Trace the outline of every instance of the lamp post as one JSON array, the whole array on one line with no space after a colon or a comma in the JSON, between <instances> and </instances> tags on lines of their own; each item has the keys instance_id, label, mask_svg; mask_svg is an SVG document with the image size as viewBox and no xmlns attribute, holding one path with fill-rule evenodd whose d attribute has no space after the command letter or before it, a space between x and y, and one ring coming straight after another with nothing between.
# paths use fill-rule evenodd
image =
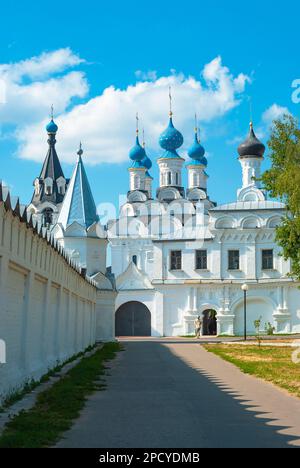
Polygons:
<instances>
[{"instance_id":1,"label":"lamp post","mask_svg":"<svg viewBox=\"0 0 300 468\"><path fill-rule=\"evenodd\" d=\"M243 284L241 288L244 293L244 339L246 342L247 338L247 293L249 289L249 287L247 284Z\"/></svg>"}]
</instances>

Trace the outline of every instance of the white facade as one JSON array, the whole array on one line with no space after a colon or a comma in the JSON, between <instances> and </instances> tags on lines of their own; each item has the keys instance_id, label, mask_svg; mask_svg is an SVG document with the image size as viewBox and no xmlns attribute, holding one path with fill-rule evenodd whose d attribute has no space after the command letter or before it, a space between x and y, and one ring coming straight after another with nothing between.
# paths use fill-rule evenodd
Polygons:
<instances>
[{"instance_id":1,"label":"white facade","mask_svg":"<svg viewBox=\"0 0 300 468\"><path fill-rule=\"evenodd\" d=\"M245 282L249 284L248 303L248 331L254 333L254 321L262 315L263 323L273 323L278 333L300 333L300 320L297 314L300 301L299 285L287 276L290 269L289 262L284 261L275 242L275 227L279 224L285 208L278 203L268 202L257 203L257 208L252 209L247 201L210 210L209 215L202 218L206 224L191 226L197 215L186 216L185 228L179 215L172 219L165 213L170 206L159 205L164 214L153 217L149 225L143 220L131 216L126 219L122 218L115 224L122 228L128 223L128 236L120 228L120 235L116 236L116 225L110 225L110 240L112 248L112 267L117 277L118 296L115 310L121 305L134 299L145 304L151 312L153 321L152 335L179 336L193 333L193 324L196 316L202 314L206 310L212 309L217 312L218 334L241 334L243 330L243 294L241 287ZM262 270L262 250L273 250L274 256L273 270ZM197 270L195 263L196 250L207 250L207 270ZM230 250L238 250L240 265L238 270L228 270L228 254ZM181 270L171 270L170 259L171 251L181 251L182 266ZM172 237L160 235L159 228L164 226L171 225ZM133 278L130 269L135 256L139 275ZM191 210L195 210L194 204L190 203ZM139 206L132 206L133 210L138 210Z\"/></svg>"},{"instance_id":2,"label":"white facade","mask_svg":"<svg viewBox=\"0 0 300 468\"><path fill-rule=\"evenodd\" d=\"M247 333L255 333L254 321L262 318L262 329L268 324L274 326L276 333L300 333L300 285L289 276L290 264L284 260L275 241L275 230L287 211L282 203L267 200L255 178L259 176L265 147L257 139L251 126L249 137L239 149L242 169L242 187L238 191L237 201L230 204L218 206L210 201L206 189L207 175L205 171L207 162L203 156L204 150L201 146L201 161L188 163L188 188L186 196L176 188L181 185L182 158L158 158L160 173L160 186L157 192L158 200L144 199L138 191L128 197L128 202L121 208L119 218L109 224L108 234L112 252L112 269L115 273L118 291L116 303L116 312L132 301L144 304L151 312L151 336L181 336L193 334L195 318L207 311L215 311L217 333L225 335L242 335L244 328L244 294L241 288L244 283L250 286L247 298ZM194 158L199 144L197 139L192 153ZM163 135L164 142L168 137L166 131ZM175 131L172 126L172 139ZM178 171L177 180L173 179Z\"/></svg>"}]
</instances>

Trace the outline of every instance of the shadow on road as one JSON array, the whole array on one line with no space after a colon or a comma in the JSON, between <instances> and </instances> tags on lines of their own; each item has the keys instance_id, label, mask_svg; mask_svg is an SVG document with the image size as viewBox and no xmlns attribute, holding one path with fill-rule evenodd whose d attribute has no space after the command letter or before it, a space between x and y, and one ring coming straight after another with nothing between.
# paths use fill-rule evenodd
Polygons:
<instances>
[{"instance_id":1,"label":"shadow on road","mask_svg":"<svg viewBox=\"0 0 300 468\"><path fill-rule=\"evenodd\" d=\"M173 343L163 341L137 341L123 342L124 349L112 363L106 378L106 390L93 395L89 400L81 416L59 445L63 447L134 448L165 448L270 447L287 448L295 440L295 436L282 434L279 432L287 428L279 425L263 411L257 409L253 403L201 367L201 361L196 369L172 350ZM195 345L185 339L184 343L191 345L192 360L195 368Z\"/></svg>"}]
</instances>

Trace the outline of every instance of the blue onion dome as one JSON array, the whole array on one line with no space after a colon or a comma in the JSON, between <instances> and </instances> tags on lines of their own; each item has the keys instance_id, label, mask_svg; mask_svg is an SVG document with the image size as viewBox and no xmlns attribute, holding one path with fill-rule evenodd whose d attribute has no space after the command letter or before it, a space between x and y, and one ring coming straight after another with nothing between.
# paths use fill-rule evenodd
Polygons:
<instances>
[{"instance_id":1,"label":"blue onion dome","mask_svg":"<svg viewBox=\"0 0 300 468\"><path fill-rule=\"evenodd\" d=\"M152 162L150 158L146 155L145 154L144 160L143 158L142 163L147 170L150 170L152 167Z\"/></svg>"},{"instance_id":2,"label":"blue onion dome","mask_svg":"<svg viewBox=\"0 0 300 468\"><path fill-rule=\"evenodd\" d=\"M159 142L160 146L167 151L172 152L176 152L176 150L182 146L184 140L182 134L174 127L172 119L172 113L170 116L169 124L166 130L165 129L161 135L160 134Z\"/></svg>"},{"instance_id":3,"label":"blue onion dome","mask_svg":"<svg viewBox=\"0 0 300 468\"><path fill-rule=\"evenodd\" d=\"M135 162L141 162L145 157L145 152L144 148L140 145L138 134L137 133L136 139L136 143L134 147L130 150L129 155L130 159Z\"/></svg>"},{"instance_id":4,"label":"blue onion dome","mask_svg":"<svg viewBox=\"0 0 300 468\"><path fill-rule=\"evenodd\" d=\"M193 145L189 148L188 153L189 157L195 161L204 165L207 166L207 160L205 156L205 151L204 147L200 144L198 137L197 131L195 131L195 137Z\"/></svg>"},{"instance_id":5,"label":"blue onion dome","mask_svg":"<svg viewBox=\"0 0 300 468\"><path fill-rule=\"evenodd\" d=\"M143 166L146 168L146 174L145 172L146 177L153 179L152 178L152 177L149 172L149 171L152 167L152 162L150 158L146 155L144 159L142 161Z\"/></svg>"},{"instance_id":6,"label":"blue onion dome","mask_svg":"<svg viewBox=\"0 0 300 468\"><path fill-rule=\"evenodd\" d=\"M46 127L46 131L51 134L53 134L57 133L58 129L58 127L54 121L53 118L52 118L48 125Z\"/></svg>"},{"instance_id":7,"label":"blue onion dome","mask_svg":"<svg viewBox=\"0 0 300 468\"><path fill-rule=\"evenodd\" d=\"M252 121L250 124L250 131L248 136L244 142L238 147L238 152L241 158L248 157L252 157L263 158L266 148L264 144L257 138L254 131Z\"/></svg>"}]
</instances>

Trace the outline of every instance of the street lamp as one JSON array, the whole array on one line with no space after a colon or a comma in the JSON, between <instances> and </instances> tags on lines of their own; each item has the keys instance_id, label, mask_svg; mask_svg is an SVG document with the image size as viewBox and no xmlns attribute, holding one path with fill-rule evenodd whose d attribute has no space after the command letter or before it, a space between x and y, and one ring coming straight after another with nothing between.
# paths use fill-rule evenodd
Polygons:
<instances>
[{"instance_id":1,"label":"street lamp","mask_svg":"<svg viewBox=\"0 0 300 468\"><path fill-rule=\"evenodd\" d=\"M243 284L241 288L244 293L244 339L246 342L247 338L247 293L249 289L249 287L247 284Z\"/></svg>"}]
</instances>

